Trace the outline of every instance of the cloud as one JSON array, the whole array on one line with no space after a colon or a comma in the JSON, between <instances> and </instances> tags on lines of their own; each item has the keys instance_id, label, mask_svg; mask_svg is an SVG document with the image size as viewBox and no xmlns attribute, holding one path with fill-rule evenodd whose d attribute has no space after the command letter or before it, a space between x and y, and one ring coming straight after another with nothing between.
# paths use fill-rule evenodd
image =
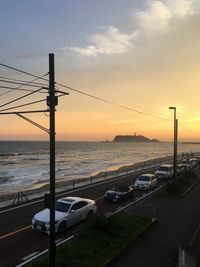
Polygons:
<instances>
[{"instance_id":1,"label":"cloud","mask_svg":"<svg viewBox=\"0 0 200 267\"><path fill-rule=\"evenodd\" d=\"M65 50L69 50L76 53L87 56L96 56L101 54L105 55L122 54L128 51L132 46L132 40L134 36L123 33L120 32L120 30L113 26L108 26L110 27L98 27L101 31L101 33L97 33L89 35L86 39L93 44L88 46L84 48L78 47L68 47L62 48Z\"/></svg>"},{"instance_id":2,"label":"cloud","mask_svg":"<svg viewBox=\"0 0 200 267\"><path fill-rule=\"evenodd\" d=\"M125 33L121 32L118 28L113 26L103 27L98 27L98 32L86 36L86 40L91 44L84 47L80 47L76 46L72 47L62 47L63 50L72 52L83 56L92 57L96 57L99 55L111 55L124 54L128 52L136 46L138 40L143 40L143 38L152 34L157 33L165 33L170 30L170 28L175 20L182 20L186 17L191 15L195 13L198 5L198 0L152 0L154 1L149 1L146 10L140 11L141 10L134 11L133 16L137 26L129 33Z\"/></svg>"},{"instance_id":3,"label":"cloud","mask_svg":"<svg viewBox=\"0 0 200 267\"><path fill-rule=\"evenodd\" d=\"M136 16L138 22L138 26L139 30L146 31L165 31L169 29L170 23L173 19L182 19L187 16L193 14L195 11L195 6L197 2L192 0L168 0L163 2L159 1L151 1L147 10L145 11L139 11L133 16Z\"/></svg>"},{"instance_id":4,"label":"cloud","mask_svg":"<svg viewBox=\"0 0 200 267\"><path fill-rule=\"evenodd\" d=\"M163 3L159 1L155 1L151 3L150 8L146 11L142 11L144 12L139 11L136 15L136 16L138 23L139 29L144 31L151 31L164 30L168 27L169 21L172 17L172 15L168 7Z\"/></svg>"}]
</instances>

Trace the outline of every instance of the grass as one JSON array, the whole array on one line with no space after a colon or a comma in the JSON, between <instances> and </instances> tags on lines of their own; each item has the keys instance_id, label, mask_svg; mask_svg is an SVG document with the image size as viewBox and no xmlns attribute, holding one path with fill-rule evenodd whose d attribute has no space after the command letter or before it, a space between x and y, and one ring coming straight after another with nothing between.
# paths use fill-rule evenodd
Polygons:
<instances>
[{"instance_id":1,"label":"grass","mask_svg":"<svg viewBox=\"0 0 200 267\"><path fill-rule=\"evenodd\" d=\"M195 182L199 181L199 179L197 175L193 172L192 171L188 171L185 173L177 179L176 184L172 183L167 183L158 194L160 196L170 196L168 197L175 196L180 196L190 188Z\"/></svg>"},{"instance_id":2,"label":"grass","mask_svg":"<svg viewBox=\"0 0 200 267\"><path fill-rule=\"evenodd\" d=\"M91 221L83 225L79 229L79 233L78 238L74 240L68 245L63 245L57 249L56 260L56 266L62 267L81 267L98 267L102 266L113 257L119 253L122 249L126 247L130 244L146 229L151 225L151 219L146 217L136 216L125 213L122 213L109 218L107 218L100 216L96 217ZM46 256L38 261L33 262L30 266L35 267L42 267L48 265L47 258Z\"/></svg>"}]
</instances>

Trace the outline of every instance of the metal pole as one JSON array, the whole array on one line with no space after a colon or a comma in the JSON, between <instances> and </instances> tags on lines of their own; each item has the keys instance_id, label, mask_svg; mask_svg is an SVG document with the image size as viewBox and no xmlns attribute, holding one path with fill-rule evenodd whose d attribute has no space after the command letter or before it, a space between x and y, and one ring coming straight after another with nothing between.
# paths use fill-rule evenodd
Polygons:
<instances>
[{"instance_id":1,"label":"metal pole","mask_svg":"<svg viewBox=\"0 0 200 267\"><path fill-rule=\"evenodd\" d=\"M178 119L176 119L175 122L175 132L174 147L174 184L176 183L177 179L177 153L178 137Z\"/></svg>"},{"instance_id":2,"label":"metal pole","mask_svg":"<svg viewBox=\"0 0 200 267\"><path fill-rule=\"evenodd\" d=\"M54 62L54 54L49 54L49 95L47 98L47 105L49 106L50 116L50 132L49 130L50 138L50 224L49 245L49 267L54 267L55 265L55 255L56 251L55 240L55 102L56 104L55 97L55 93Z\"/></svg>"}]
</instances>

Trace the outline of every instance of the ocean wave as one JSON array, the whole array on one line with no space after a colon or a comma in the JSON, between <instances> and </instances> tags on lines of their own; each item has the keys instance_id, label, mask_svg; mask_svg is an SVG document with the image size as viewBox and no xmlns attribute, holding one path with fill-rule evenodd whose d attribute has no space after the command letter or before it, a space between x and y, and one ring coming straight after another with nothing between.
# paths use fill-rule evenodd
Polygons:
<instances>
[{"instance_id":1,"label":"ocean wave","mask_svg":"<svg viewBox=\"0 0 200 267\"><path fill-rule=\"evenodd\" d=\"M10 181L15 177L11 176L0 176L0 184L10 183Z\"/></svg>"},{"instance_id":2,"label":"ocean wave","mask_svg":"<svg viewBox=\"0 0 200 267\"><path fill-rule=\"evenodd\" d=\"M25 158L22 160L27 161L35 161L43 159L39 157L31 157L29 158Z\"/></svg>"},{"instance_id":3,"label":"ocean wave","mask_svg":"<svg viewBox=\"0 0 200 267\"><path fill-rule=\"evenodd\" d=\"M7 157L16 156L23 155L25 154L19 153L0 153L0 157Z\"/></svg>"},{"instance_id":4,"label":"ocean wave","mask_svg":"<svg viewBox=\"0 0 200 267\"><path fill-rule=\"evenodd\" d=\"M8 165L15 165L19 163L12 161L1 161L1 165L7 166Z\"/></svg>"}]
</instances>

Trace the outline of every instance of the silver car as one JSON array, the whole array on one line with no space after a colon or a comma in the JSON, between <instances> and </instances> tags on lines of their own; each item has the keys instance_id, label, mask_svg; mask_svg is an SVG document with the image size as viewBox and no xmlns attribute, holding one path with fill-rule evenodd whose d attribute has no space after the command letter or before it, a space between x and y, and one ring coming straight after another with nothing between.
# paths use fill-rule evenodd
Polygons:
<instances>
[{"instance_id":1,"label":"silver car","mask_svg":"<svg viewBox=\"0 0 200 267\"><path fill-rule=\"evenodd\" d=\"M64 233L67 229L67 228L90 218L96 213L97 209L96 202L93 200L84 198L74 197L66 197L60 199L56 201L55 210L55 232L58 233ZM32 228L37 231L46 232L48 233L50 230L50 210L46 208L36 214L35 215L32 220Z\"/></svg>"},{"instance_id":2,"label":"silver car","mask_svg":"<svg viewBox=\"0 0 200 267\"><path fill-rule=\"evenodd\" d=\"M134 187L136 189L146 190L149 190L155 187L156 187L157 183L157 179L154 174L143 174L140 177L139 176L135 182Z\"/></svg>"}]
</instances>

